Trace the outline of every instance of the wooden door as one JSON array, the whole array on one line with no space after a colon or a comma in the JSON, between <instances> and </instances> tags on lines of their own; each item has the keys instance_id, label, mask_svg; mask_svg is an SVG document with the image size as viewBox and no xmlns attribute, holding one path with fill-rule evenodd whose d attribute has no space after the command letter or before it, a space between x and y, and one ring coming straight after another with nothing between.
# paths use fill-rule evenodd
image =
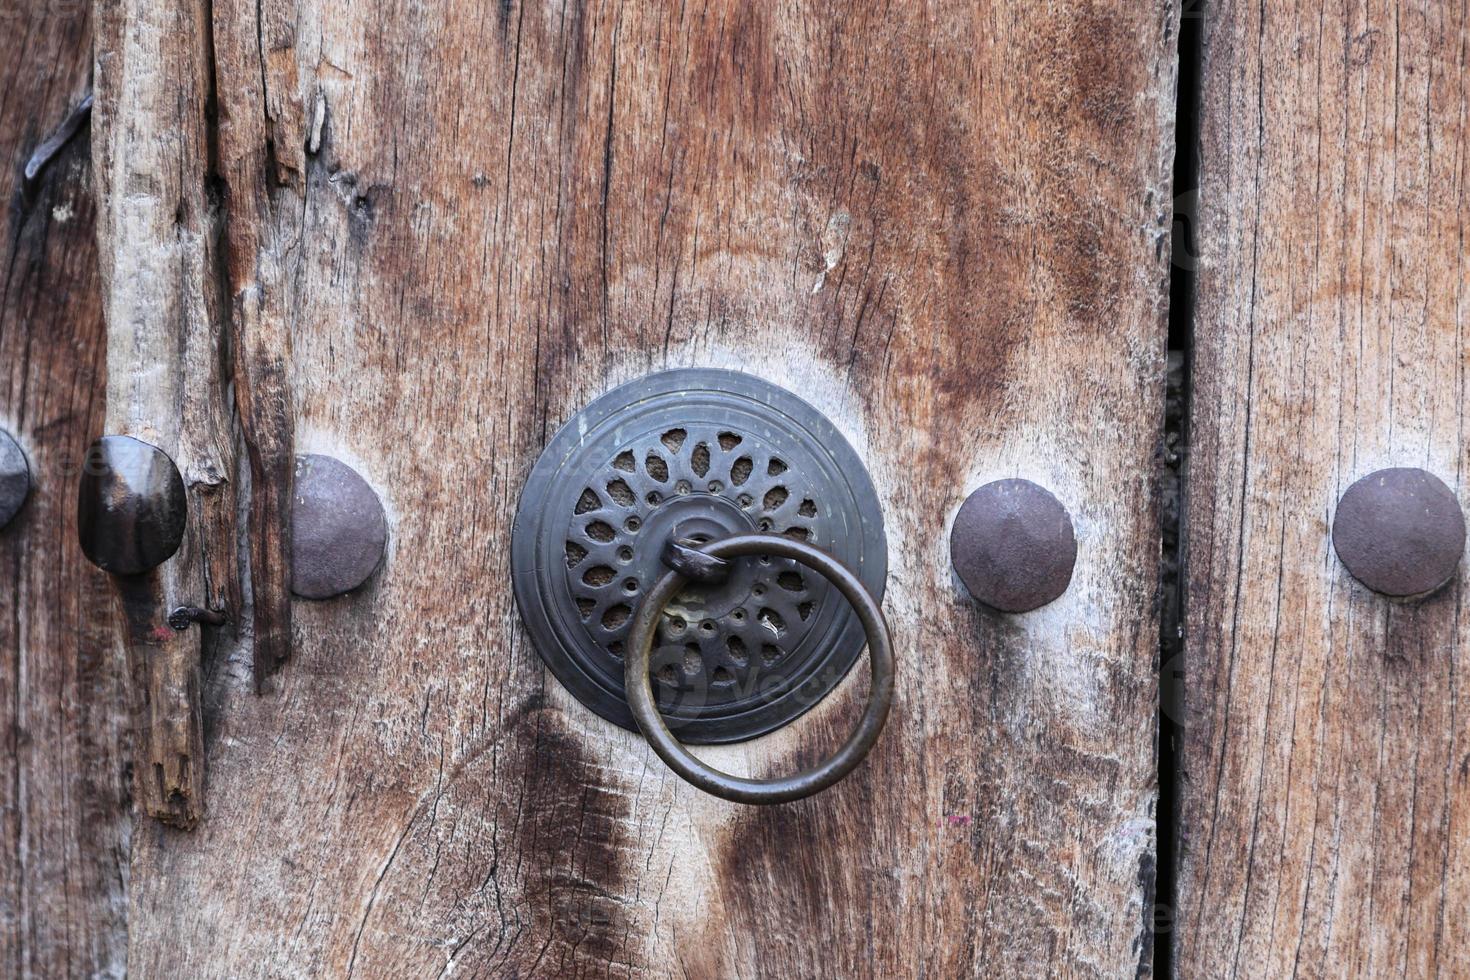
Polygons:
<instances>
[{"instance_id":1,"label":"wooden door","mask_svg":"<svg viewBox=\"0 0 1470 980\"><path fill-rule=\"evenodd\" d=\"M112 340L107 423L174 452L200 511L156 603L253 594L236 627L203 642L198 722L187 699L198 639L149 640L134 677L153 693L142 749L156 773L131 842L129 965L139 974L902 975L1047 968L1116 976L1150 962L1155 818L1155 469L1165 332L1174 12L1133 6L790 5L165 3L107 2L98 7L94 139ZM554 428L595 395L645 372L680 364L740 368L800 393L836 422L875 476L890 536L889 612L900 657L897 708L864 768L834 790L800 804L754 810L705 797L671 776L640 738L599 721L551 680L520 627L509 589L508 538L520 484ZM994 617L961 599L948 564L947 523L969 489L1007 475L1047 485L1073 513L1083 554L1066 598L1030 617ZM385 499L393 538L386 568L366 591L329 603L286 602L275 520L288 502L292 452L322 451L354 463ZM866 682L856 675L807 718L763 740L707 753L735 771L779 774L831 750L860 711ZM228 351L233 407L208 355ZM239 494L246 554L225 531ZM175 352L161 374L138 371L161 350ZM237 556L248 564L247 590L228 582ZM232 407L242 451L217 426ZM152 621L130 608L134 645Z\"/></svg>"},{"instance_id":2,"label":"wooden door","mask_svg":"<svg viewBox=\"0 0 1470 980\"><path fill-rule=\"evenodd\" d=\"M1352 582L1327 544L1332 511L1346 484L1381 464L1425 465L1460 490L1464 406L1465 12L1446 4L1137 3L521 2L65 0L0 12L11 97L0 104L10 207L0 325L0 423L30 454L36 490L1 538L0 732L9 744L0 792L0 973L16 976L686 976L697 977L1462 975L1470 971L1467 803L1462 588L1395 605ZM862 767L820 796L768 808L724 803L674 777L640 737L601 720L558 685L534 650L511 595L510 533L521 486L555 429L596 396L649 372L688 365L740 369L798 393L834 422L872 474L886 522L898 692L887 729ZM1064 596L1032 613L1004 615L969 601L951 569L948 530L968 492L1006 476L1045 485L1071 513L1079 558ZM75 479L89 438L130 434L167 450L186 481L191 517L182 549L156 572L121 583L86 565L75 545ZM337 456L369 480L390 518L387 563L363 589L322 603L291 598L292 461L301 452ZM765 738L698 751L718 767L755 776L794 772L836 748L863 709L864 669L809 713ZM224 609L226 626L166 627L176 605ZM1170 234L1191 217L1191 260Z\"/></svg>"}]
</instances>

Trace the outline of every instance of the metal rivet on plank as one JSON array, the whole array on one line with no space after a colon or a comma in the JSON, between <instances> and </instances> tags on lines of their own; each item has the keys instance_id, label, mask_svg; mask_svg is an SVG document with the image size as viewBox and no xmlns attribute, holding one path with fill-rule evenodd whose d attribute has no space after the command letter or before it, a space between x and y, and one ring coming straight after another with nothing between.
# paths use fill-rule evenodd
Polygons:
<instances>
[{"instance_id":1,"label":"metal rivet on plank","mask_svg":"<svg viewBox=\"0 0 1470 980\"><path fill-rule=\"evenodd\" d=\"M96 440L89 449L79 486L78 530L81 547L87 558L103 570L116 575L136 575L148 572L173 556L181 544L187 520L187 503L183 480L173 460L159 448L129 436L109 435Z\"/></svg>"},{"instance_id":2,"label":"metal rivet on plank","mask_svg":"<svg viewBox=\"0 0 1470 980\"><path fill-rule=\"evenodd\" d=\"M294 483L291 559L293 593L306 599L326 599L347 593L363 585L382 565L386 552L388 531L385 511L376 493L353 468L332 457L312 454L297 456Z\"/></svg>"},{"instance_id":3,"label":"metal rivet on plank","mask_svg":"<svg viewBox=\"0 0 1470 980\"><path fill-rule=\"evenodd\" d=\"M32 487L30 470L25 454L11 435L0 429L0 528L7 526L16 516L24 505Z\"/></svg>"},{"instance_id":4,"label":"metal rivet on plank","mask_svg":"<svg viewBox=\"0 0 1470 980\"><path fill-rule=\"evenodd\" d=\"M954 568L973 599L1002 612L1022 613L1044 606L1059 597L1069 585L1078 552L1072 520L1064 506L1049 491L1027 480L1008 479L981 486L964 501L956 517L951 535L951 555Z\"/></svg>"},{"instance_id":5,"label":"metal rivet on plank","mask_svg":"<svg viewBox=\"0 0 1470 980\"><path fill-rule=\"evenodd\" d=\"M1442 480L1420 468L1389 468L1370 473L1349 487L1340 500L1333 520L1332 539L1337 554L1350 573L1369 589L1394 598L1410 598L1434 592L1453 578L1463 553L1466 539L1466 523L1462 509L1450 488Z\"/></svg>"}]
</instances>

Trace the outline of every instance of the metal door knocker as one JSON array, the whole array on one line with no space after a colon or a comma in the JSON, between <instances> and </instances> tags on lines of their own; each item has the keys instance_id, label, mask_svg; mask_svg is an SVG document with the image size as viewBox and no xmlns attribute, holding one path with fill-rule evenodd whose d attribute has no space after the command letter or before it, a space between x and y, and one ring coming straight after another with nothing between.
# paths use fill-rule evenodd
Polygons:
<instances>
[{"instance_id":1,"label":"metal door knocker","mask_svg":"<svg viewBox=\"0 0 1470 980\"><path fill-rule=\"evenodd\" d=\"M791 393L748 375L721 370L686 369L653 374L597 398L565 424L538 459L522 493L512 538L513 583L518 607L540 656L563 685L587 707L624 728L640 730L669 767L706 792L740 803L776 803L812 795L849 774L875 743L892 703L894 657L880 606L888 555L877 495L859 457L828 419ZM868 705L854 733L830 760L795 776L765 780L734 777L704 765L682 745L737 742L765 734L794 720L833 690L860 657L866 640L872 673Z\"/></svg>"}]
</instances>

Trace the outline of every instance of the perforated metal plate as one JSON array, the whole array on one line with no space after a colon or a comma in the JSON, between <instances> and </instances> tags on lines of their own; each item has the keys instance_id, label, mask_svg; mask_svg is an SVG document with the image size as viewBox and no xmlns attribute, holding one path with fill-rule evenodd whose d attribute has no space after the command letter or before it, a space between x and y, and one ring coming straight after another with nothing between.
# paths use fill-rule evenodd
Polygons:
<instances>
[{"instance_id":1,"label":"perforated metal plate","mask_svg":"<svg viewBox=\"0 0 1470 980\"><path fill-rule=\"evenodd\" d=\"M584 705L623 727L634 728L624 695L622 659L633 609L666 569L660 551L671 533L701 541L754 530L788 534L823 548L852 570L875 597L881 600L888 564L881 511L871 480L854 450L826 418L791 393L749 375L721 370L685 369L651 375L604 394L566 423L539 458L522 493L511 543L516 602L536 648L553 673ZM722 586L688 586L664 613L652 660L661 711L680 740L696 744L739 741L766 733L795 719L833 689L861 655L864 635L850 608L826 581L792 561L767 558L738 561Z\"/></svg>"}]
</instances>

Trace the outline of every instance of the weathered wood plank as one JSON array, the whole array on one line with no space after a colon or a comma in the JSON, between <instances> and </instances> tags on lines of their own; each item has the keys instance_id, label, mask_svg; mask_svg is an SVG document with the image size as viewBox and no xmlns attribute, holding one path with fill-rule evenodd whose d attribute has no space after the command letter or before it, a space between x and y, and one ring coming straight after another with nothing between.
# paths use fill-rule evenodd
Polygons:
<instances>
[{"instance_id":1,"label":"weathered wood plank","mask_svg":"<svg viewBox=\"0 0 1470 980\"><path fill-rule=\"evenodd\" d=\"M209 115L210 29L205 2L133 4L122 0L101 0L96 4L94 154L101 273L107 326L108 379L105 430L153 443L173 459L183 476L190 509L189 529L178 554L148 575L117 582L128 658L135 736L134 795L141 812L177 826L192 827L204 812L204 769L200 675L202 629L174 631L165 624L170 609L200 605L236 619L242 609L236 561L235 439L228 406L216 255L217 212L207 180L213 148Z\"/></svg>"},{"instance_id":2,"label":"weathered wood plank","mask_svg":"<svg viewBox=\"0 0 1470 980\"><path fill-rule=\"evenodd\" d=\"M0 161L0 198L7 202L0 301L0 426L14 434L28 453L35 487L24 511L0 533L0 975L17 978L120 977L125 967L128 828L123 666L111 643L111 604L105 576L86 562L76 544L76 481L89 439L101 428L105 389L105 351L85 113L76 114L88 90L92 36L86 4L8 5L0 16ZM69 118L81 124L42 150Z\"/></svg>"},{"instance_id":3,"label":"weathered wood plank","mask_svg":"<svg viewBox=\"0 0 1470 980\"><path fill-rule=\"evenodd\" d=\"M1181 976L1465 976L1470 968L1470 717L1463 709L1470 625L1464 579L1424 603L1392 604L1353 582L1330 548L1329 525L1340 493L1366 473L1392 464L1428 467L1465 496L1467 433L1465 304L1470 23L1465 4L1294 2L1212 3L1206 7L1199 280L1193 436L1189 460L1187 697L1178 955Z\"/></svg>"},{"instance_id":4,"label":"weathered wood plank","mask_svg":"<svg viewBox=\"0 0 1470 980\"><path fill-rule=\"evenodd\" d=\"M211 22L200 26L213 38L218 155L215 167L230 220L225 221L223 290L227 293L238 426L248 461L250 483L247 553L252 596L249 642L257 691L291 654L290 511L294 473L294 408L291 395L291 279L300 263L300 222L303 210L304 153L311 138L302 121L300 101L277 86L268 91L269 66L287 64L294 48L293 7L286 1L221 0L210 5Z\"/></svg>"},{"instance_id":5,"label":"weathered wood plank","mask_svg":"<svg viewBox=\"0 0 1470 980\"><path fill-rule=\"evenodd\" d=\"M1172 4L847 4L334 4L305 0L236 16L216 3L216 32L260 16L260 56L217 59L221 111L241 89L258 91L284 187L301 174L300 229L287 291L297 446L349 459L383 493L394 526L388 567L361 595L293 608L296 656L262 698L235 662L220 665L206 691L212 815L190 836L147 823L134 836L131 954L142 975L363 974L878 975L1065 972L1109 977L1148 969L1153 855L1157 520L1153 456L1160 432L1174 56ZM835 419L870 462L888 515L893 565L887 604L902 661L895 717L870 762L836 790L801 804L757 811L716 802L678 784L637 737L597 721L550 680L519 626L509 589L508 540L519 485L554 426L599 391L651 369L680 363L744 367L798 391ZM946 559L946 524L968 489L997 476L1026 476L1050 486L1074 513L1082 545L1070 594L1039 614L996 619L959 601ZM834 745L859 712L865 682L855 675L839 694L781 734L708 756L737 771L786 771ZM232 206L228 239L269 242L284 217ZM247 200L255 175L224 171L227 201Z\"/></svg>"}]
</instances>

